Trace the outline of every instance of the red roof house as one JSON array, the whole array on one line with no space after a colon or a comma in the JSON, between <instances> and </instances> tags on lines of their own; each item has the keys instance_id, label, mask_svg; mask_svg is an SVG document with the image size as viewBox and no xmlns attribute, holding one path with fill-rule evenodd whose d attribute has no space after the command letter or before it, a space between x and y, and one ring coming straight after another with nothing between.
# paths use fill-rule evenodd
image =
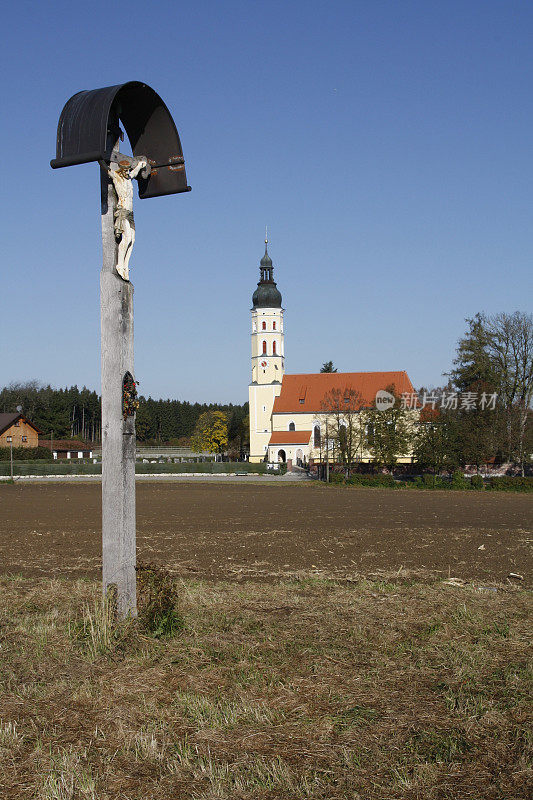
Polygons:
<instances>
[{"instance_id":1,"label":"red roof house","mask_svg":"<svg viewBox=\"0 0 533 800\"><path fill-rule=\"evenodd\" d=\"M272 432L271 437L269 441L269 445L309 445L312 433L310 430L304 431L294 431L276 431Z\"/></svg>"}]
</instances>

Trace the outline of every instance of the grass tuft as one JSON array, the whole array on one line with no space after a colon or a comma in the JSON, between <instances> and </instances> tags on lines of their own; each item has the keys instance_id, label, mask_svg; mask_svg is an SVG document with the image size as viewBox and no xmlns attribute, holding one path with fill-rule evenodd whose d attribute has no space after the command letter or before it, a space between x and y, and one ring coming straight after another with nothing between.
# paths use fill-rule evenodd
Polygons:
<instances>
[{"instance_id":1,"label":"grass tuft","mask_svg":"<svg viewBox=\"0 0 533 800\"><path fill-rule=\"evenodd\" d=\"M270 709L261 701L253 703L243 701L233 701L216 698L212 699L195 693L178 691L174 701L186 717L200 727L227 727L246 722L253 723L273 722L280 714Z\"/></svg>"},{"instance_id":2,"label":"grass tuft","mask_svg":"<svg viewBox=\"0 0 533 800\"><path fill-rule=\"evenodd\" d=\"M137 564L138 605L139 621L151 634L157 638L171 637L183 629L184 625L184 620L178 609L178 597L174 578L167 570L152 564Z\"/></svg>"},{"instance_id":3,"label":"grass tuft","mask_svg":"<svg viewBox=\"0 0 533 800\"><path fill-rule=\"evenodd\" d=\"M97 800L96 783L92 776L90 767L82 765L80 755L71 748L60 753L53 761L51 767L44 776L37 796L39 800Z\"/></svg>"},{"instance_id":4,"label":"grass tuft","mask_svg":"<svg viewBox=\"0 0 533 800\"><path fill-rule=\"evenodd\" d=\"M104 656L115 650L120 643L125 639L132 625L132 619L117 621L114 599L108 598L95 600L92 604L86 603L83 608L81 618L76 616L70 626L70 631L74 638L81 643L85 651L92 661Z\"/></svg>"},{"instance_id":5,"label":"grass tuft","mask_svg":"<svg viewBox=\"0 0 533 800\"><path fill-rule=\"evenodd\" d=\"M0 721L0 748L12 749L20 745L24 738L25 737L18 732L16 722L6 722Z\"/></svg>"},{"instance_id":6,"label":"grass tuft","mask_svg":"<svg viewBox=\"0 0 533 800\"><path fill-rule=\"evenodd\" d=\"M139 732L135 734L133 741L133 746L134 756L136 761L163 761L165 756L165 748L159 744L154 731L142 728Z\"/></svg>"},{"instance_id":7,"label":"grass tuft","mask_svg":"<svg viewBox=\"0 0 533 800\"><path fill-rule=\"evenodd\" d=\"M461 732L455 731L422 730L412 734L406 744L406 750L417 760L428 763L443 762L452 762L460 760L461 756L470 749L470 745Z\"/></svg>"}]
</instances>

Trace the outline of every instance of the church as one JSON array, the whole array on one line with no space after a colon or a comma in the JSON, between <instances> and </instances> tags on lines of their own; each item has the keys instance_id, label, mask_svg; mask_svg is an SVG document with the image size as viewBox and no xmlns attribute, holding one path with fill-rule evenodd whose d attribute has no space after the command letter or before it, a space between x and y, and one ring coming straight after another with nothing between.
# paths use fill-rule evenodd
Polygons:
<instances>
[{"instance_id":1,"label":"church","mask_svg":"<svg viewBox=\"0 0 533 800\"><path fill-rule=\"evenodd\" d=\"M398 395L415 392L406 371L300 374L285 374L284 325L284 312L281 295L273 276L273 264L268 252L268 243L265 239L265 253L260 262L260 278L252 297L251 322L252 377L249 388L250 442L250 461L256 463L267 461L272 463L311 464L319 462L323 457L324 397L333 390L356 393L361 399L361 409L374 406L377 391L393 386ZM371 461L369 453L361 452L361 461Z\"/></svg>"}]
</instances>

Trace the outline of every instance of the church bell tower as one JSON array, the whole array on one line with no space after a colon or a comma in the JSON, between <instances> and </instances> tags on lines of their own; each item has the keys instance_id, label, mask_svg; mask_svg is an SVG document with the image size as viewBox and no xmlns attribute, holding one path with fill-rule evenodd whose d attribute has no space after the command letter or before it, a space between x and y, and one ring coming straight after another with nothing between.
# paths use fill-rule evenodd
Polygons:
<instances>
[{"instance_id":1,"label":"church bell tower","mask_svg":"<svg viewBox=\"0 0 533 800\"><path fill-rule=\"evenodd\" d=\"M252 322L251 342L252 346L252 378L249 388L250 434L250 461L256 463L263 461L266 455L271 432L271 417L275 397L280 394L282 378L284 373L284 342L282 297L273 278L273 264L268 252L268 242L265 237L265 253L260 262L260 278L252 299L253 306L251 310Z\"/></svg>"}]
</instances>

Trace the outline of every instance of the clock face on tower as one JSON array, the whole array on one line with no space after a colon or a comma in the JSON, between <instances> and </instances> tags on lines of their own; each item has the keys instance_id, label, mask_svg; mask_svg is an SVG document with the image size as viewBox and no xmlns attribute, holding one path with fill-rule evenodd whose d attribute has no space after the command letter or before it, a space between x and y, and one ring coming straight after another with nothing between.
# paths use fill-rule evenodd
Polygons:
<instances>
[{"instance_id":1,"label":"clock face on tower","mask_svg":"<svg viewBox=\"0 0 533 800\"><path fill-rule=\"evenodd\" d=\"M268 366L268 362L265 360L264 360L259 363L261 363L261 367L265 368L266 367Z\"/></svg>"}]
</instances>

